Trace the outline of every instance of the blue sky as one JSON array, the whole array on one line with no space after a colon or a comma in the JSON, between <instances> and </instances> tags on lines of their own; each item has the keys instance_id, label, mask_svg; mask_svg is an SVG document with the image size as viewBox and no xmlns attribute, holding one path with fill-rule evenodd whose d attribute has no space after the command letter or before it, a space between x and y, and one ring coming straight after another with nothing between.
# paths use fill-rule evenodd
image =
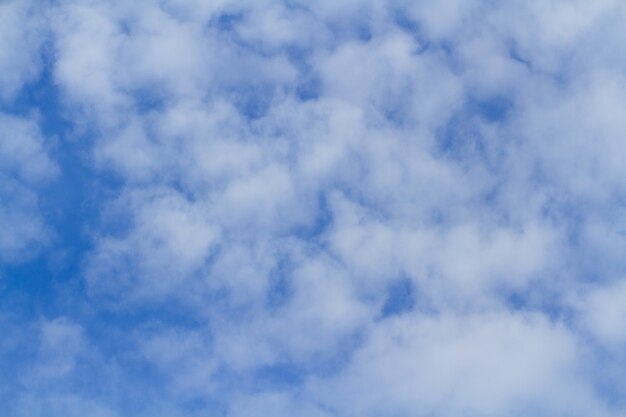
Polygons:
<instances>
[{"instance_id":1,"label":"blue sky","mask_svg":"<svg viewBox=\"0 0 626 417\"><path fill-rule=\"evenodd\" d=\"M61 0L9 0L0 2L0 402L7 417L137 416L276 417L482 417L623 416L626 412L626 261L626 144L626 98L625 5L614 0L536 2L360 0L339 1Z\"/></svg>"}]
</instances>

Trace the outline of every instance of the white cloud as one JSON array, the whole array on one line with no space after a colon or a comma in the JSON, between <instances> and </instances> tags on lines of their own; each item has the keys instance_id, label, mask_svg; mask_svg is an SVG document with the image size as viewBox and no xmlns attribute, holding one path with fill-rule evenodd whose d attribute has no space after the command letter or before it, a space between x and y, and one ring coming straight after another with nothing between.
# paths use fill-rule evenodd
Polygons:
<instances>
[{"instance_id":1,"label":"white cloud","mask_svg":"<svg viewBox=\"0 0 626 417\"><path fill-rule=\"evenodd\" d=\"M236 417L246 417L260 415L291 416L298 417L327 417L333 415L313 404L308 404L300 398L278 393L272 393L270 394L260 394L247 397L239 397L234 400L229 416Z\"/></svg>"},{"instance_id":2,"label":"white cloud","mask_svg":"<svg viewBox=\"0 0 626 417\"><path fill-rule=\"evenodd\" d=\"M2 319L3 330L17 343L1 345L3 359L0 365L6 372L0 391L5 413L12 416L76 416L89 415L101 417L115 417L121 415L113 411L114 405L95 394L102 387L101 380L92 381L90 387L83 383L98 366L98 357L96 349L91 344L82 327L74 322L64 317L48 320L32 321L11 313ZM108 369L100 368L99 377L103 379L112 377L110 362Z\"/></svg>"},{"instance_id":3,"label":"white cloud","mask_svg":"<svg viewBox=\"0 0 626 417\"><path fill-rule=\"evenodd\" d=\"M1 262L17 263L30 258L44 245L50 240L50 231L38 211L36 195L13 181L2 178L0 184L0 193L7 202L0 205L0 224L2 228L2 234L0 238L0 258Z\"/></svg>"},{"instance_id":4,"label":"white cloud","mask_svg":"<svg viewBox=\"0 0 626 417\"><path fill-rule=\"evenodd\" d=\"M41 63L40 48L45 38L45 21L40 8L34 1L17 1L11 0L0 3L0 98L8 101L15 97L25 83L32 81L41 72Z\"/></svg>"},{"instance_id":5,"label":"white cloud","mask_svg":"<svg viewBox=\"0 0 626 417\"><path fill-rule=\"evenodd\" d=\"M556 218L564 206L590 200L605 207L621 184L619 153L621 78L596 66L579 64L576 45L597 32L613 4L586 6L563 1L552 8L520 4L404 5L419 34L397 25L397 11L377 2L287 7L277 4L220 9L232 13L223 31L205 23L219 18L219 9L188 15L181 3L169 10L145 5L137 9L104 8L106 36L94 35L102 57L103 97L117 96L127 111L112 108L87 116L102 128L94 149L102 168L111 167L129 183L119 199L121 218L132 219L124 234L105 233L100 237L86 269L92 288L126 288L124 300L183 300L202 317L210 317L213 340L178 359L176 385L196 393L219 382L220 365L244 379L263 367L282 362L301 367L320 386L295 399L288 393L245 397L232 413L248 413L246 403L286 413L300 400L318 414L325 406L341 415L373 415L390 410L399 415L434 413L492 415L511 413L610 413L577 363L585 358L580 339L562 323L549 321L541 291L567 298L576 292L582 275L573 272L570 219ZM439 318L412 313L380 320L390 284L403 277L414 286L418 309L434 309ZM361 336L362 346L335 377L320 378L314 368L349 353ZM203 349L214 352L200 376L185 370L190 357L203 358ZM300 76L318 82L309 100L297 96ZM68 92L81 91L84 76L58 79ZM98 89L74 98L77 105L96 101ZM59 69L75 67L61 43ZM148 360L167 372L157 344ZM508 296L527 297L525 306L511 307ZM601 212L591 212L599 230L607 224ZM538 310L532 314L512 313L513 308ZM176 337L194 341L194 332ZM300 49L296 59L285 48ZM570 78L584 70L584 81ZM600 147L588 140L599 135ZM529 24L534 33L519 30ZM139 109L146 99L149 110Z\"/></svg>"},{"instance_id":6,"label":"white cloud","mask_svg":"<svg viewBox=\"0 0 626 417\"><path fill-rule=\"evenodd\" d=\"M140 330L120 336L125 355L110 350L111 359L148 367L164 379L144 384L172 416L218 403L232 415L375 416L620 415L602 387L600 350L622 346L623 214L624 55L617 50L625 33L618 18L625 10L618 2L561 0L548 3L324 1L315 3L174 1L114 2L67 0L48 5L53 80L74 131L86 137L80 147L105 192L98 194L99 219L84 219L94 247L80 261L93 314L110 311L141 324ZM38 211L37 188L58 171L33 120L2 116L5 133L0 148L2 194L16 197L0 207L5 234L0 239L2 259L24 258L45 242L47 226ZM20 75L5 89L9 98L37 74L34 56L39 40L28 41L28 48L0 47L0 70L17 68ZM36 416L46 405L57 413L111 413L119 408L65 393L59 400L46 397L31 412ZM80 356L98 344L69 322L52 322L43 332ZM391 287L400 280L407 283L412 306L384 318ZM79 363L60 354L39 370L41 380L51 375L70 379ZM16 21L39 27L39 16L6 3ZM13 42L26 35L15 25L0 34ZM272 378L296 381L283 389ZM132 367L119 373L136 382ZM270 383L258 374L274 369ZM613 349L609 362L623 365Z\"/></svg>"},{"instance_id":7,"label":"white cloud","mask_svg":"<svg viewBox=\"0 0 626 417\"><path fill-rule=\"evenodd\" d=\"M582 326L585 330L593 335L594 339L610 350L614 350L618 349L626 343L626 335L624 324L626 320L626 309L625 305L626 291L624 282L620 281L595 288L590 288L588 292L575 304L581 316L581 322Z\"/></svg>"},{"instance_id":8,"label":"white cloud","mask_svg":"<svg viewBox=\"0 0 626 417\"><path fill-rule=\"evenodd\" d=\"M133 228L128 235L121 237L104 237L99 241L97 252L89 259L87 281L94 294L101 292L114 294L120 291L128 291L127 298L161 297L181 289L190 276L203 270L207 258L220 233L219 227L210 223L201 206L194 205L182 195L171 191L155 189L145 192L137 191L116 202L112 209L123 220L130 214ZM112 222L120 220L113 218Z\"/></svg>"},{"instance_id":9,"label":"white cloud","mask_svg":"<svg viewBox=\"0 0 626 417\"><path fill-rule=\"evenodd\" d=\"M4 202L0 206L0 223L2 231L0 235L0 262L18 263L31 257L50 240L51 231L40 213L37 191L39 187L52 180L59 174L59 168L48 155L48 150L43 137L34 119L17 117L0 113L0 196Z\"/></svg>"},{"instance_id":10,"label":"white cloud","mask_svg":"<svg viewBox=\"0 0 626 417\"><path fill-rule=\"evenodd\" d=\"M561 325L555 325L536 315L523 316L500 313L474 315L462 317L448 315L427 317L411 315L395 319L377 326L366 345L356 353L351 364L335 378L316 381L313 388L338 415L371 416L383 414L427 416L434 414L448 416L463 414L471 416L496 416L507 414L545 416L558 414L577 415L611 415L595 397L594 388L580 379L580 362L583 357L572 334Z\"/></svg>"},{"instance_id":11,"label":"white cloud","mask_svg":"<svg viewBox=\"0 0 626 417\"><path fill-rule=\"evenodd\" d=\"M58 173L58 168L48 156L43 137L37 125L36 120L12 116L5 114L0 114L0 126L2 126L2 133L0 133L0 161L4 174L15 177L19 180L28 184L35 184L52 180Z\"/></svg>"}]
</instances>

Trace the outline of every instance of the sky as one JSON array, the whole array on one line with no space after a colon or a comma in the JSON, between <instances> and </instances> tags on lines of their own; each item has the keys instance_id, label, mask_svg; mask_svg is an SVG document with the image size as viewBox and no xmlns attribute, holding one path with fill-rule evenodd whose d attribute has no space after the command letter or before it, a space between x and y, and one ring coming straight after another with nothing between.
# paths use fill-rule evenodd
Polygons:
<instances>
[{"instance_id":1,"label":"sky","mask_svg":"<svg viewBox=\"0 0 626 417\"><path fill-rule=\"evenodd\" d=\"M616 417L626 415L626 5L621 0L445 0L239 0L1 0L0 5L0 415L12 417Z\"/></svg>"}]
</instances>

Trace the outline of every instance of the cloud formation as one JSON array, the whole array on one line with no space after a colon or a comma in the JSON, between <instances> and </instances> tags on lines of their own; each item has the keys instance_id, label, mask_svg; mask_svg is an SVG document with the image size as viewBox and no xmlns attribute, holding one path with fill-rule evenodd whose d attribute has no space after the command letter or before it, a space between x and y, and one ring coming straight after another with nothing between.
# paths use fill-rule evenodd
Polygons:
<instances>
[{"instance_id":1,"label":"cloud formation","mask_svg":"<svg viewBox=\"0 0 626 417\"><path fill-rule=\"evenodd\" d=\"M1 365L16 383L0 382L0 394L14 416L339 416L621 416L624 412L625 289L624 142L626 131L626 56L623 51L625 7L617 0L490 3L486 1L272 1L250 2L174 0L132 2L59 0L36 3L9 1L0 5L0 158L0 272L8 307L0 309L0 326L15 342L0 343Z\"/></svg>"}]
</instances>

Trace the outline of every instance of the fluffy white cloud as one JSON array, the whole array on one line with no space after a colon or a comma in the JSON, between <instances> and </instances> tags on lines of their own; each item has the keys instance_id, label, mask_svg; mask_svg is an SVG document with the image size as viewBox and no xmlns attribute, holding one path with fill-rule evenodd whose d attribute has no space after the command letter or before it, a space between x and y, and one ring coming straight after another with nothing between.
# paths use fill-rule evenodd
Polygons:
<instances>
[{"instance_id":1,"label":"fluffy white cloud","mask_svg":"<svg viewBox=\"0 0 626 417\"><path fill-rule=\"evenodd\" d=\"M7 377L0 384L0 395L5 405L4 412L12 416L80 416L86 414L101 417L115 417L120 415L113 411L114 406L93 394L98 389L84 385L84 382L98 365L99 361L93 346L89 342L82 327L66 318L32 321L8 313L0 319L3 334L11 341L0 346L3 356L0 366ZM113 374L110 363L107 369L101 368L101 378L110 378Z\"/></svg>"},{"instance_id":2,"label":"fluffy white cloud","mask_svg":"<svg viewBox=\"0 0 626 417\"><path fill-rule=\"evenodd\" d=\"M127 292L127 298L161 297L174 292L187 284L195 285L189 279L202 271L211 249L219 235L219 228L209 223L201 206L194 205L181 195L167 190L156 190L131 194L113 205L111 212L118 211L117 215L111 214L111 224L121 221L125 221L130 211L132 226L132 231L123 237L103 237L98 245L98 250L89 261L88 268L87 281L92 292L117 294L121 291Z\"/></svg>"},{"instance_id":3,"label":"fluffy white cloud","mask_svg":"<svg viewBox=\"0 0 626 417\"><path fill-rule=\"evenodd\" d=\"M19 1L9 0L0 3L0 99L7 100L14 98L24 84L33 80L41 72L41 63L40 48L45 39L46 32L45 19L41 7L34 1Z\"/></svg>"},{"instance_id":4,"label":"fluffy white cloud","mask_svg":"<svg viewBox=\"0 0 626 417\"><path fill-rule=\"evenodd\" d=\"M81 356L105 370L111 362L121 386L138 384L158 407L143 407L107 390L106 401L72 393L73 385L61 397L35 403L56 413L190 415L212 412L216 415L376 416L619 415L624 410L621 390L605 388L624 380L620 375L602 376L603 369L622 366L624 247L624 111L626 58L621 51L623 6L617 1L489 2L324 1L314 2L88 1L63 0L32 10L13 2L4 5L18 23L0 31L9 40L28 38L28 48L0 47L0 70L21 73L4 88L8 100L38 74L36 55L42 41L54 51L47 64L80 153L97 186L97 218L83 219L92 244L79 262L82 290L73 304L89 312L85 322L111 319L116 341L85 333L78 320L47 323L42 351L51 356L47 368L39 363L30 381L55 379L72 382ZM3 115L0 153L2 194L16 198L0 206L2 259L20 258L45 242L46 223L37 214L37 187L58 171L33 120ZM40 15L48 17L44 39L26 34L21 27L41 27ZM55 353L54 343L66 344L74 356ZM396 294L399 282L407 294Z\"/></svg>"},{"instance_id":5,"label":"fluffy white cloud","mask_svg":"<svg viewBox=\"0 0 626 417\"><path fill-rule=\"evenodd\" d=\"M374 416L382 414L427 416L435 413L442 416L466 415L473 416L496 416L507 414L547 416L562 413L570 415L611 415L595 397L594 389L580 375L583 356L573 335L561 325L556 325L537 315L524 316L500 313L459 316L430 316L408 315L377 326L365 347L355 353L352 363L339 375L329 381L316 381L313 386L338 415L353 416Z\"/></svg>"},{"instance_id":6,"label":"fluffy white cloud","mask_svg":"<svg viewBox=\"0 0 626 417\"><path fill-rule=\"evenodd\" d=\"M0 196L4 202L0 206L0 223L2 231L0 235L0 262L18 263L33 256L51 238L51 231L39 211L37 191L40 186L53 179L59 173L59 168L49 157L44 139L34 119L17 117L0 113Z\"/></svg>"}]
</instances>

